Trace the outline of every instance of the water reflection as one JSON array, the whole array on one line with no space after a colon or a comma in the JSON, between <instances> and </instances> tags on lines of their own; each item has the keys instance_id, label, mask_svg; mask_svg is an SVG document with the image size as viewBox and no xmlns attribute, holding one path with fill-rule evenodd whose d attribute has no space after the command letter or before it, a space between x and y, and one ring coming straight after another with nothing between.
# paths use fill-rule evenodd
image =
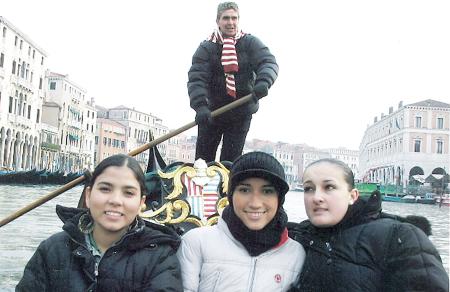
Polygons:
<instances>
[{"instance_id":1,"label":"water reflection","mask_svg":"<svg viewBox=\"0 0 450 292\"><path fill-rule=\"evenodd\" d=\"M75 207L77 205L82 188L77 187L59 196L6 225L0 228L0 291L12 291L22 275L24 267L41 241L61 230L62 223L54 212L56 204ZM405 216L413 214L425 216L432 222L433 234L430 238L439 250L446 268L449 272L449 227L450 215L448 207L442 207L418 204L407 204L384 202L383 209L388 212ZM12 186L0 185L0 218L4 218L33 201L49 193L58 187L52 186ZM285 208L289 216L290 221L298 222L307 218L303 204L303 192L289 192L286 197Z\"/></svg>"}]
</instances>

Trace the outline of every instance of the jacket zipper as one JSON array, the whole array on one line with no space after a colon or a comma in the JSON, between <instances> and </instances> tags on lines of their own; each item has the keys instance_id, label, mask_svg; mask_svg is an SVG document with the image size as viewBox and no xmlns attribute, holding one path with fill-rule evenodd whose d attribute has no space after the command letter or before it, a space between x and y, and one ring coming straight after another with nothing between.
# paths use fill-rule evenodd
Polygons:
<instances>
[{"instance_id":1,"label":"jacket zipper","mask_svg":"<svg viewBox=\"0 0 450 292\"><path fill-rule=\"evenodd\" d=\"M97 285L98 270L98 266L99 266L97 262L96 263L94 258L95 265L94 268L94 281ZM90 252L86 245L83 244L74 239L73 237L69 235L69 236L73 242L77 243L78 245L82 247L86 250L87 250L90 255Z\"/></svg>"},{"instance_id":2,"label":"jacket zipper","mask_svg":"<svg viewBox=\"0 0 450 292\"><path fill-rule=\"evenodd\" d=\"M99 272L98 273L98 268L99 264L96 262L95 263L95 269L94 273L95 277L95 281L97 284L97 279Z\"/></svg>"},{"instance_id":3,"label":"jacket zipper","mask_svg":"<svg viewBox=\"0 0 450 292\"><path fill-rule=\"evenodd\" d=\"M252 262L252 268L251 279L249 284L249 288L248 291L252 291L253 289L253 284L256 272L256 268L257 258L253 258L252 260L253 264Z\"/></svg>"}]
</instances>

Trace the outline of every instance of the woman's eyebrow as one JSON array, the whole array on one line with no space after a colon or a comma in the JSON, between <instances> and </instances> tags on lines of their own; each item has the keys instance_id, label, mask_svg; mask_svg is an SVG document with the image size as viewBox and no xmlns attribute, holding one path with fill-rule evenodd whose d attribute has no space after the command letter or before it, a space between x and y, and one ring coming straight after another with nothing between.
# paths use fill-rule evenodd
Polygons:
<instances>
[{"instance_id":1,"label":"woman's eyebrow","mask_svg":"<svg viewBox=\"0 0 450 292\"><path fill-rule=\"evenodd\" d=\"M112 186L112 183L101 181L96 184L101 185Z\"/></svg>"}]
</instances>

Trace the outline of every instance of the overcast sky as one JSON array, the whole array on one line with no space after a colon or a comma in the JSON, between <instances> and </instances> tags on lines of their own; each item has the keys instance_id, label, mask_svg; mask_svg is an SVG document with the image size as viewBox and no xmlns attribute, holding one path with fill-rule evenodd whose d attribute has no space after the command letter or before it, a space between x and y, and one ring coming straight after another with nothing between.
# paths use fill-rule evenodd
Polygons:
<instances>
[{"instance_id":1,"label":"overcast sky","mask_svg":"<svg viewBox=\"0 0 450 292\"><path fill-rule=\"evenodd\" d=\"M338 1L334 0L300 1L245 1L237 1L240 7L240 28L260 38L276 57L280 67L279 77L267 96L261 100L260 110L254 117L248 137L295 143L305 143L317 147L345 147L357 150L366 128L381 113L387 114L390 106L397 108L399 101L408 104L431 98L450 104L450 1L416 0ZM109 107L124 105L158 116L171 128L178 128L193 120L195 113L190 107L186 88L187 74L193 54L199 44L215 27L217 0L120 1L0 0L0 15L7 19L47 52L49 70L68 75L71 80L87 90L88 96L94 97L98 105ZM196 135L196 128L186 133Z\"/></svg>"}]
</instances>

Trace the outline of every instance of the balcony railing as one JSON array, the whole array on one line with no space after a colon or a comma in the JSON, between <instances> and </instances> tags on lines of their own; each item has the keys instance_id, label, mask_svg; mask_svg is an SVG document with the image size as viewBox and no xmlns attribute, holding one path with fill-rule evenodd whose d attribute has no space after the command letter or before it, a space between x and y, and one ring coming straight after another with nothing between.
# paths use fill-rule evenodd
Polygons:
<instances>
[{"instance_id":1,"label":"balcony railing","mask_svg":"<svg viewBox=\"0 0 450 292\"><path fill-rule=\"evenodd\" d=\"M62 147L58 144L54 144L46 142L42 142L41 145L42 148L49 150L55 151L59 151L61 148Z\"/></svg>"}]
</instances>

